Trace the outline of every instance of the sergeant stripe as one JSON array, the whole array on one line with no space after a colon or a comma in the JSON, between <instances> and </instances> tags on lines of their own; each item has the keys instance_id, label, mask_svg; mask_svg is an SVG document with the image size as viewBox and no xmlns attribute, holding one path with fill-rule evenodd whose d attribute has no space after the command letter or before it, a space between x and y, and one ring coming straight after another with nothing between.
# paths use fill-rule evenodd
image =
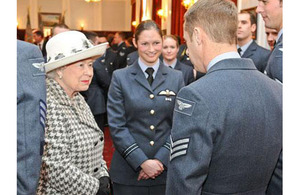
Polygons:
<instances>
[{"instance_id":1,"label":"sergeant stripe","mask_svg":"<svg viewBox=\"0 0 300 195\"><path fill-rule=\"evenodd\" d=\"M189 143L189 138L183 138L185 139L181 139L176 141L172 143L172 148L173 148L180 144Z\"/></svg>"},{"instance_id":2,"label":"sergeant stripe","mask_svg":"<svg viewBox=\"0 0 300 195\"><path fill-rule=\"evenodd\" d=\"M180 139L174 142L173 142L171 138L171 143L172 147L171 150L170 161L171 161L175 158L186 154L187 152L188 147L189 143L189 138L182 138L184 139Z\"/></svg>"},{"instance_id":3,"label":"sergeant stripe","mask_svg":"<svg viewBox=\"0 0 300 195\"><path fill-rule=\"evenodd\" d=\"M183 150L183 151L178 152L172 155L171 154L170 161L171 161L175 158L186 154L187 150Z\"/></svg>"},{"instance_id":4,"label":"sergeant stripe","mask_svg":"<svg viewBox=\"0 0 300 195\"><path fill-rule=\"evenodd\" d=\"M180 150L187 149L188 148L188 144L183 144L185 145L181 145L174 147L173 147L171 152L172 154Z\"/></svg>"},{"instance_id":5,"label":"sergeant stripe","mask_svg":"<svg viewBox=\"0 0 300 195\"><path fill-rule=\"evenodd\" d=\"M39 109L40 107L40 124L41 124L43 128L45 128L45 124L46 112L46 103L44 101L40 99L39 105L40 105Z\"/></svg>"}]
</instances>

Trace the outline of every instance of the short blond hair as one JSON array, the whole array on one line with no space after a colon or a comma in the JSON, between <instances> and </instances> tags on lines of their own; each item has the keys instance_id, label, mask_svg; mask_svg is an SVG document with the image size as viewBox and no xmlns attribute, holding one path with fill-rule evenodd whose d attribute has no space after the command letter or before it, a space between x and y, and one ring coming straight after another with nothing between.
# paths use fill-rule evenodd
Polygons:
<instances>
[{"instance_id":1,"label":"short blond hair","mask_svg":"<svg viewBox=\"0 0 300 195\"><path fill-rule=\"evenodd\" d=\"M185 30L192 39L193 30L196 26L201 27L208 36L213 42L219 43L223 43L236 44L236 33L238 26L238 19L237 15L238 15L237 9L235 5L232 1L226 0L199 0L189 9L188 9L184 16L185 22Z\"/></svg>"}]
</instances>

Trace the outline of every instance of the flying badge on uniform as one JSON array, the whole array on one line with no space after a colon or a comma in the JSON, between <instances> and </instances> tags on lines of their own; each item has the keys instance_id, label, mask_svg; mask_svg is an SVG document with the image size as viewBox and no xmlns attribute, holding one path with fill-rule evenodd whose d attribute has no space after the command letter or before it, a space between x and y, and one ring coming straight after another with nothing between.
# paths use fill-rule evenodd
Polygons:
<instances>
[{"instance_id":1,"label":"flying badge on uniform","mask_svg":"<svg viewBox=\"0 0 300 195\"><path fill-rule=\"evenodd\" d=\"M176 111L183 114L190 116L192 115L195 105L195 102L188 100L187 100L183 98L177 97L175 105L175 111Z\"/></svg>"},{"instance_id":2,"label":"flying badge on uniform","mask_svg":"<svg viewBox=\"0 0 300 195\"><path fill-rule=\"evenodd\" d=\"M166 89L167 90L160 91L158 95L161 96L166 96L165 99L167 101L172 101L172 98L169 96L176 96L176 93L174 91Z\"/></svg>"}]
</instances>

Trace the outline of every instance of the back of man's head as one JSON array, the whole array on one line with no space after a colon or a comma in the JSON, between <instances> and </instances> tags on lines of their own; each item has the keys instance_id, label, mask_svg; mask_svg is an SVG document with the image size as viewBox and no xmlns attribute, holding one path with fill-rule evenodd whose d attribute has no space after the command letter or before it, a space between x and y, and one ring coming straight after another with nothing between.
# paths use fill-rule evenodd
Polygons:
<instances>
[{"instance_id":1,"label":"back of man's head","mask_svg":"<svg viewBox=\"0 0 300 195\"><path fill-rule=\"evenodd\" d=\"M237 9L235 5L232 1L226 0L199 0L189 9L187 11L184 16L185 22L185 30L189 35L191 39L192 37L193 31L195 27L199 27L206 33L210 40L216 43L221 43L236 44L236 33L238 24L237 21Z\"/></svg>"},{"instance_id":2,"label":"back of man's head","mask_svg":"<svg viewBox=\"0 0 300 195\"><path fill-rule=\"evenodd\" d=\"M43 32L40 30L33 30L33 32L32 33L37 35L38 36L39 36L43 38L44 36Z\"/></svg>"}]
</instances>

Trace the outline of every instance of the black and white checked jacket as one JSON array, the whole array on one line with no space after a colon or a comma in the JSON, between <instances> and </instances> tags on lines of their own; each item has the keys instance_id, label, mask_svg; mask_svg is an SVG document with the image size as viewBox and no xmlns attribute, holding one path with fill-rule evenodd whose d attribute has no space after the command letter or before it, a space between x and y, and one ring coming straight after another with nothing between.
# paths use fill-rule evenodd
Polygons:
<instances>
[{"instance_id":1,"label":"black and white checked jacket","mask_svg":"<svg viewBox=\"0 0 300 195\"><path fill-rule=\"evenodd\" d=\"M39 195L45 194L58 195L62 194L87 195L93 195L97 193L99 186L99 178L103 176L108 176L106 163L103 159L104 136L98 127L90 110L84 99L79 93L70 99L61 86L54 79L46 79L47 89L47 106L46 127L44 152L42 160L42 165L37 193Z\"/></svg>"}]
</instances>

